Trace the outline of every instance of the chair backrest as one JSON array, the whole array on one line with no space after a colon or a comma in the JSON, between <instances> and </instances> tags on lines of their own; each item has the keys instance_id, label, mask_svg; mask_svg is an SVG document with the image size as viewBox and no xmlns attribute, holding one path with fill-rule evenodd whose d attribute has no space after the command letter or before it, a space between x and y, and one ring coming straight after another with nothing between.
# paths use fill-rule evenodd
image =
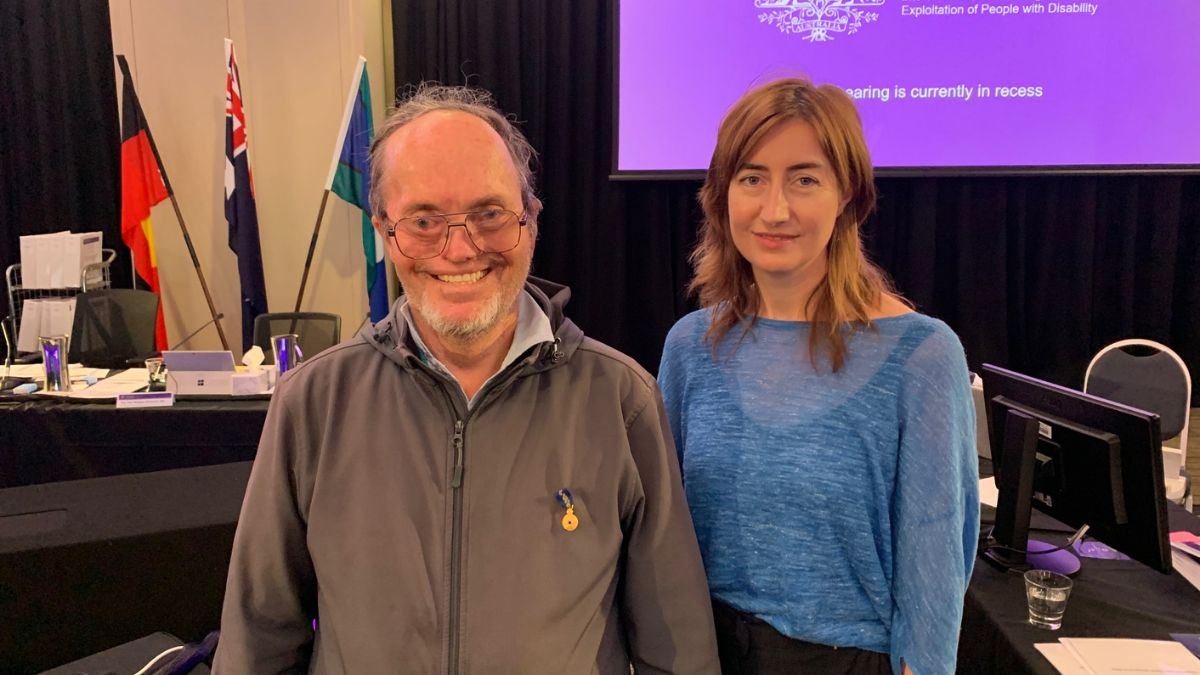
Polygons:
<instances>
[{"instance_id":1,"label":"chair backrest","mask_svg":"<svg viewBox=\"0 0 1200 675\"><path fill-rule=\"evenodd\" d=\"M281 312L260 314L255 319L253 333L253 343L263 349L266 358L265 363L274 364L274 358L270 338L275 335L294 333L299 336L300 349L306 359L340 342L341 328L341 320L338 314L316 312Z\"/></svg>"},{"instance_id":2,"label":"chair backrest","mask_svg":"<svg viewBox=\"0 0 1200 675\"><path fill-rule=\"evenodd\" d=\"M1164 440L1180 435L1180 448L1186 451L1188 420L1190 410L1191 384L1190 374L1183 360L1167 346L1150 340L1130 339L1114 343L1100 350L1092 360L1085 373L1084 390L1088 393L1160 415L1161 434Z\"/></svg>"},{"instance_id":3,"label":"chair backrest","mask_svg":"<svg viewBox=\"0 0 1200 675\"><path fill-rule=\"evenodd\" d=\"M77 294L70 344L70 360L92 367L125 367L128 359L149 357L155 350L155 326L159 300L158 295L150 291L131 289L98 289Z\"/></svg>"}]
</instances>

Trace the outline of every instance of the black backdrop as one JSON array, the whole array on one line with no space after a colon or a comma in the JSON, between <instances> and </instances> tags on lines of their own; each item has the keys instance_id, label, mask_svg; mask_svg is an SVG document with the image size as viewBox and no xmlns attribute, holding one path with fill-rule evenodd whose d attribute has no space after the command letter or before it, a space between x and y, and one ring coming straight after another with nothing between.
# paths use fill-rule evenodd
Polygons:
<instances>
[{"instance_id":1,"label":"black backdrop","mask_svg":"<svg viewBox=\"0 0 1200 675\"><path fill-rule=\"evenodd\" d=\"M1180 353L1195 373L1200 369L1200 176L1028 176L1024 177L886 178L878 181L882 198L876 215L865 229L872 257L893 275L901 291L923 311L949 322L963 340L971 366L992 362L1078 388L1091 355L1117 338L1142 337L1164 342ZM587 333L630 354L654 371L667 330L691 305L681 292L690 275L685 261L700 218L694 195L700 184L686 181L614 182L607 179L611 167L614 21L610 0L392 0L397 87L427 80L479 86L494 92L502 109L515 117L541 155L538 190L545 203L534 273L571 285L575 294L567 312Z\"/></svg>"},{"instance_id":2,"label":"black backdrop","mask_svg":"<svg viewBox=\"0 0 1200 675\"><path fill-rule=\"evenodd\" d=\"M3 0L0 4L0 270L19 260L18 236L68 229L74 231L104 231L104 245L119 252L112 269L114 284L128 288L131 276L128 251L120 239L119 132L108 0ZM7 286L0 313L0 318L8 314Z\"/></svg>"}]
</instances>

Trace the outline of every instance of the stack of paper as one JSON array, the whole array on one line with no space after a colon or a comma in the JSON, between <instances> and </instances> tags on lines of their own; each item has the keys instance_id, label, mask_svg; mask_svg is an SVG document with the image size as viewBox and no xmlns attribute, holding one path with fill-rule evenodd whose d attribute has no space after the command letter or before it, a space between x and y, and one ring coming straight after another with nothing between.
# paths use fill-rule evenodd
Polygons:
<instances>
[{"instance_id":1,"label":"stack of paper","mask_svg":"<svg viewBox=\"0 0 1200 675\"><path fill-rule=\"evenodd\" d=\"M1189 532L1171 532L1170 537L1172 549L1172 563L1175 570L1200 591L1200 536Z\"/></svg>"},{"instance_id":2,"label":"stack of paper","mask_svg":"<svg viewBox=\"0 0 1200 675\"><path fill-rule=\"evenodd\" d=\"M31 364L13 364L8 374L15 377L42 379L45 375L45 368L43 363L35 363ZM78 363L71 363L68 368L72 378L81 378L90 376L100 379L107 377L110 369L85 367Z\"/></svg>"},{"instance_id":3,"label":"stack of paper","mask_svg":"<svg viewBox=\"0 0 1200 675\"><path fill-rule=\"evenodd\" d=\"M90 386L76 380L75 370L71 370L72 380L72 390L67 392L38 391L39 395L76 399L101 400L111 400L116 398L118 394L134 392L144 388L148 383L148 374L146 368L131 368L102 379Z\"/></svg>"},{"instance_id":4,"label":"stack of paper","mask_svg":"<svg viewBox=\"0 0 1200 675\"><path fill-rule=\"evenodd\" d=\"M27 299L23 301L16 349L21 352L34 352L39 349L38 338L45 336L71 336L76 303L74 296L69 298L49 298Z\"/></svg>"},{"instance_id":5,"label":"stack of paper","mask_svg":"<svg viewBox=\"0 0 1200 675\"><path fill-rule=\"evenodd\" d=\"M20 236L21 287L29 289L81 288L83 279L82 272L87 265L102 262L102 232L74 233L64 231L38 235ZM90 283L98 280L89 278Z\"/></svg>"},{"instance_id":6,"label":"stack of paper","mask_svg":"<svg viewBox=\"0 0 1200 675\"><path fill-rule=\"evenodd\" d=\"M1200 675L1200 660L1179 642L1128 639L1074 638L1061 638L1059 643L1041 644L1034 645L1059 672L1065 675L1112 675L1147 674L1170 675Z\"/></svg>"}]
</instances>

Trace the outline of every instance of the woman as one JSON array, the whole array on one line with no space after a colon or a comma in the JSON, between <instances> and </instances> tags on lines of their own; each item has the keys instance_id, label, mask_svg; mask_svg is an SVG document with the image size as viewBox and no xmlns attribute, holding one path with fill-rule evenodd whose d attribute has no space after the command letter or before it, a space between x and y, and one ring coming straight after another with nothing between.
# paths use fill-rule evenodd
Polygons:
<instances>
[{"instance_id":1,"label":"woman","mask_svg":"<svg viewBox=\"0 0 1200 675\"><path fill-rule=\"evenodd\" d=\"M667 338L659 378L682 463L685 484L713 595L722 667L726 673L913 673L928 675L953 672L965 589L973 564L978 526L977 470L969 377L961 344L946 324L913 311L864 255L858 230L876 203L873 173L854 102L836 87L787 78L746 93L725 116L700 199L706 216L692 261L702 309L679 320Z\"/></svg>"}]
</instances>

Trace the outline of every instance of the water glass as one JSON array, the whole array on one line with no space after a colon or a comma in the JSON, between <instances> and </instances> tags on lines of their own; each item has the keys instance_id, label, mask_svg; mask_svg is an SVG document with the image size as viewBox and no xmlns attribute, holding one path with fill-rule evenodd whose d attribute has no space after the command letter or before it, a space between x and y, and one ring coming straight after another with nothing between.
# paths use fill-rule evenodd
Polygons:
<instances>
[{"instance_id":1,"label":"water glass","mask_svg":"<svg viewBox=\"0 0 1200 675\"><path fill-rule=\"evenodd\" d=\"M148 384L147 391L166 391L167 371L162 358L158 357L153 357L145 360L145 364L148 374Z\"/></svg>"},{"instance_id":2,"label":"water glass","mask_svg":"<svg viewBox=\"0 0 1200 675\"><path fill-rule=\"evenodd\" d=\"M303 358L299 343L299 336L295 334L283 334L270 337L276 366L280 375L299 365Z\"/></svg>"},{"instance_id":3,"label":"water glass","mask_svg":"<svg viewBox=\"0 0 1200 675\"><path fill-rule=\"evenodd\" d=\"M49 391L71 391L68 359L69 349L69 336L59 336L39 337L39 343L43 359L45 377L44 382L44 390Z\"/></svg>"},{"instance_id":4,"label":"water glass","mask_svg":"<svg viewBox=\"0 0 1200 675\"><path fill-rule=\"evenodd\" d=\"M1028 620L1033 626L1050 630L1056 630L1060 628L1073 582L1069 577L1052 571L1034 569L1024 573L1028 610Z\"/></svg>"}]
</instances>

